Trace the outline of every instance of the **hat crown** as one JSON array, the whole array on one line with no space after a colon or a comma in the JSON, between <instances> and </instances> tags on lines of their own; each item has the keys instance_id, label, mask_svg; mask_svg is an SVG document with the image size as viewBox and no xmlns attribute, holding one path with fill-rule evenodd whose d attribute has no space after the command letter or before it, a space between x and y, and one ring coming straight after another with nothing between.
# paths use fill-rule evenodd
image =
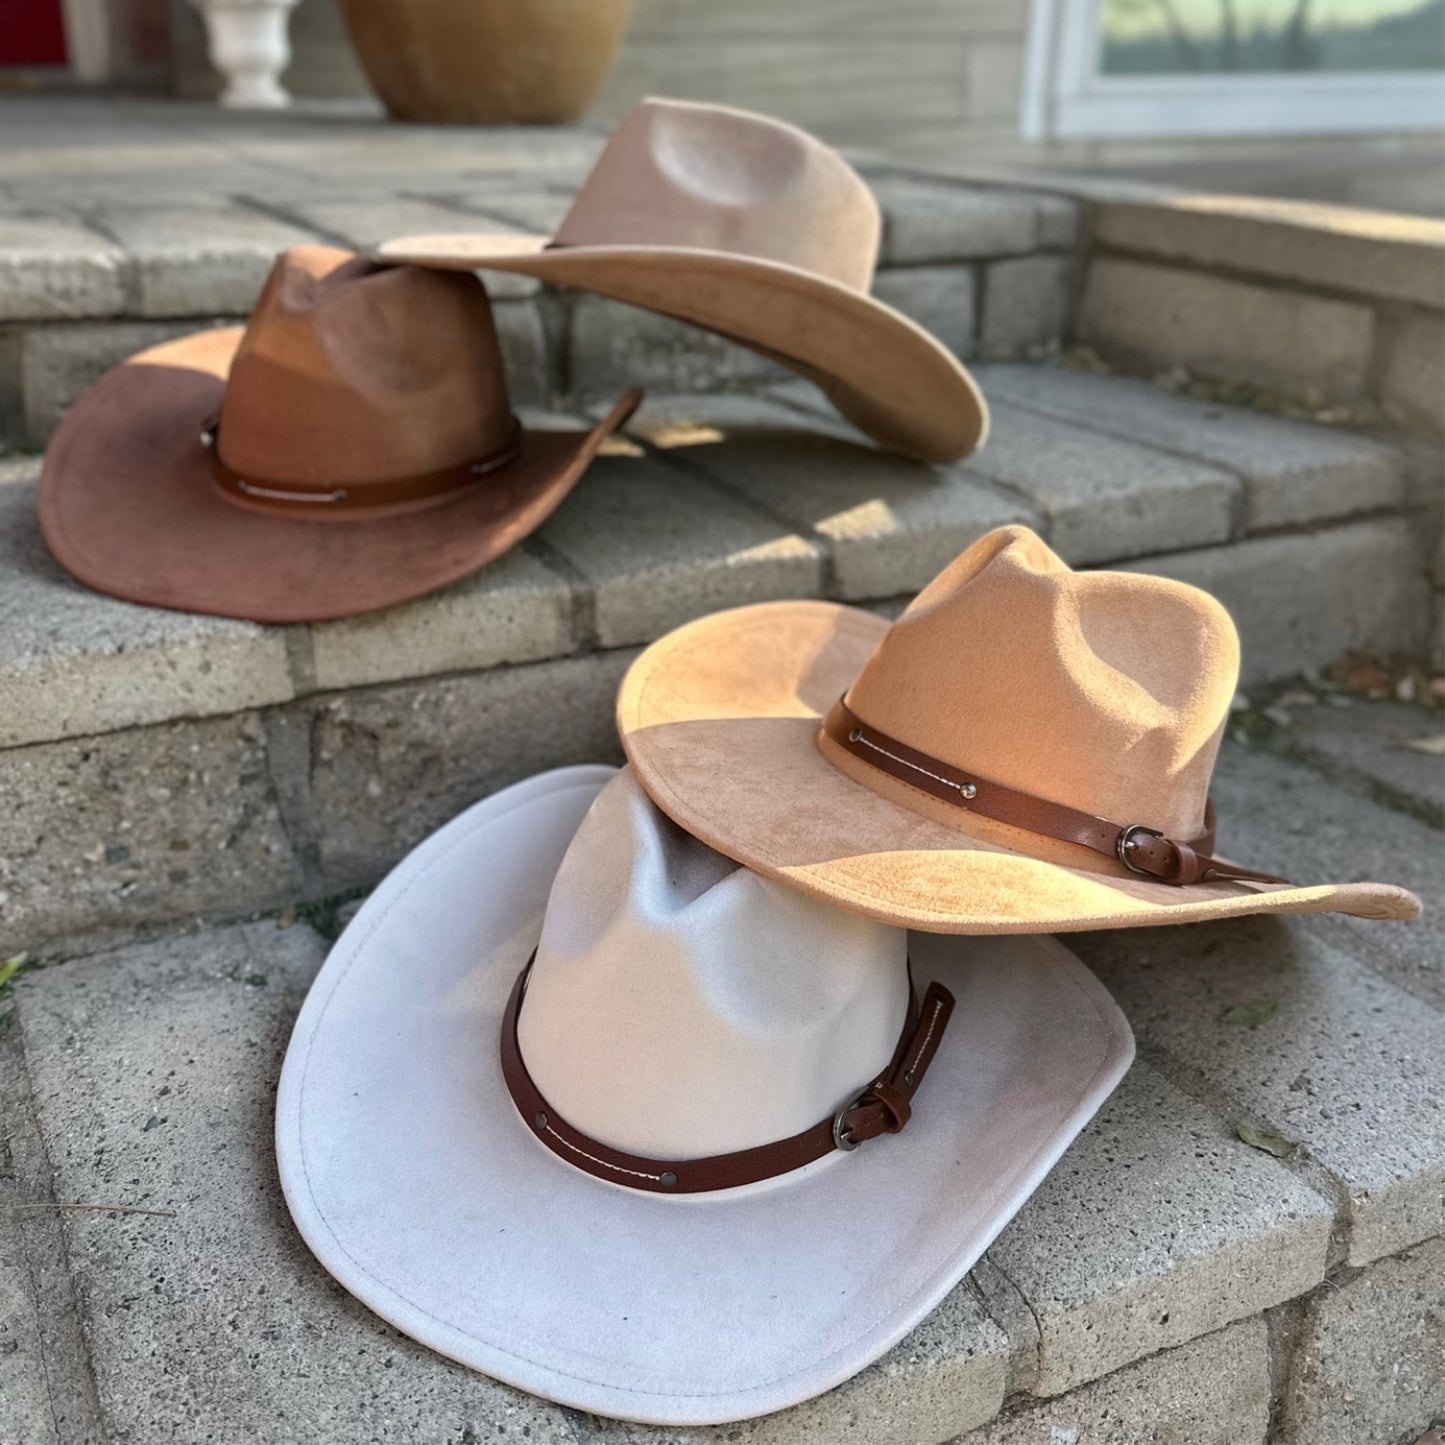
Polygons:
<instances>
[{"instance_id":1,"label":"hat crown","mask_svg":"<svg viewBox=\"0 0 1445 1445\"><path fill-rule=\"evenodd\" d=\"M554 246L633 245L708 249L790 264L865 293L870 287L878 252L881 224L877 203L863 180L834 150L797 128L774 119L727 107L649 98L632 109L617 127L554 237Z\"/></svg>"},{"instance_id":2,"label":"hat crown","mask_svg":"<svg viewBox=\"0 0 1445 1445\"><path fill-rule=\"evenodd\" d=\"M254 308L229 373L220 419L218 451L225 466L248 477L351 488L362 499L366 483L417 476L493 456L506 446L513 429L500 351L485 290L474 275L379 265L343 249L302 245L279 255Z\"/></svg>"},{"instance_id":3,"label":"hat crown","mask_svg":"<svg viewBox=\"0 0 1445 1445\"><path fill-rule=\"evenodd\" d=\"M850 707L871 726L958 769L1120 823L1137 823L1185 840L1201 833L1212 770L1237 683L1240 643L1228 612L1208 594L1187 585L1145 574L1072 571L1030 528L1001 528L978 541L923 590L887 634L848 692Z\"/></svg>"},{"instance_id":4,"label":"hat crown","mask_svg":"<svg viewBox=\"0 0 1445 1445\"><path fill-rule=\"evenodd\" d=\"M570 1125L609 1147L656 1158L703 1158L789 1138L834 1113L888 1065L909 1007L905 933L817 902L747 871L682 831L654 806L626 768L601 793L571 844L556 877L518 1026L520 1053L537 1088Z\"/></svg>"}]
</instances>

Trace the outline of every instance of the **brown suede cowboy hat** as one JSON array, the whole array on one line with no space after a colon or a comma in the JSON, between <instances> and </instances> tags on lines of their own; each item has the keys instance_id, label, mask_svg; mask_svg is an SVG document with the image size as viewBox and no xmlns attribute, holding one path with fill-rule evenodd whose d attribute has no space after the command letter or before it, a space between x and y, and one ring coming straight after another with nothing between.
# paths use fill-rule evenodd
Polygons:
<instances>
[{"instance_id":1,"label":"brown suede cowboy hat","mask_svg":"<svg viewBox=\"0 0 1445 1445\"><path fill-rule=\"evenodd\" d=\"M554 236L430 235L390 240L379 249L384 259L438 267L515 271L629 303L695 324L761 352L816 382L849 420L890 450L928 461L955 461L984 444L988 422L987 404L959 359L916 323L869 295L881 232L878 205L862 178L833 150L796 128L767 117L718 106L655 99L642 102L623 119Z\"/></svg>"},{"instance_id":2,"label":"brown suede cowboy hat","mask_svg":"<svg viewBox=\"0 0 1445 1445\"><path fill-rule=\"evenodd\" d=\"M378 265L344 250L302 246L279 256L246 327L203 331L144 351L108 373L71 409L44 456L38 503L43 534L56 558L83 583L131 601L263 622L311 621L357 614L418 596L467 575L515 545L552 513L641 397L632 392L591 432L538 432L521 429L512 415L489 302L476 277Z\"/></svg>"},{"instance_id":3,"label":"brown suede cowboy hat","mask_svg":"<svg viewBox=\"0 0 1445 1445\"><path fill-rule=\"evenodd\" d=\"M1217 856L1208 785L1238 679L1239 645L1232 621L1217 600L1185 584L1141 574L1071 571L1030 529L1015 526L989 533L940 574L893 625L870 613L823 602L779 602L719 613L680 628L645 650L624 678L617 711L624 745L638 779L664 813L710 846L757 871L879 920L941 933L1025 933L1178 923L1265 912L1338 912L1379 919L1414 918L1420 902L1402 888L1376 883L1293 883Z\"/></svg>"}]
</instances>

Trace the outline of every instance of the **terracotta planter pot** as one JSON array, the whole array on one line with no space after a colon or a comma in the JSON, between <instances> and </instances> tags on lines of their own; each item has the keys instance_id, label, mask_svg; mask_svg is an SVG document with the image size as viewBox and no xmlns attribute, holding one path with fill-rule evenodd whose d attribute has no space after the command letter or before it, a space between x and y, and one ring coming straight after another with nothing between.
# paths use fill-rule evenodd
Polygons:
<instances>
[{"instance_id":1,"label":"terracotta planter pot","mask_svg":"<svg viewBox=\"0 0 1445 1445\"><path fill-rule=\"evenodd\" d=\"M559 123L577 119L593 100L609 70L631 8L631 0L339 0L356 54L378 94L394 118L410 121L451 124Z\"/></svg>"}]
</instances>

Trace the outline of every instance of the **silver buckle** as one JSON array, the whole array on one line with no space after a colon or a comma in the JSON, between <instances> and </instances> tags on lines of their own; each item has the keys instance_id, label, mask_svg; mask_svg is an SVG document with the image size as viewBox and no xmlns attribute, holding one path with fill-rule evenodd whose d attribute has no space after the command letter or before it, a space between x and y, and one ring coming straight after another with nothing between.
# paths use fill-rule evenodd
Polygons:
<instances>
[{"instance_id":1,"label":"silver buckle","mask_svg":"<svg viewBox=\"0 0 1445 1445\"><path fill-rule=\"evenodd\" d=\"M1133 824L1125 827L1120 833L1116 843L1116 855L1120 863L1129 871L1139 876L1150 877L1154 876L1150 871L1133 864L1128 855L1134 835L1143 834L1163 839L1163 833L1138 824Z\"/></svg>"},{"instance_id":2,"label":"silver buckle","mask_svg":"<svg viewBox=\"0 0 1445 1445\"><path fill-rule=\"evenodd\" d=\"M847 1114L851 1112L871 1090L871 1083L869 1088L859 1092L840 1108L834 1116L832 1131L834 1145L838 1150L849 1152L859 1147L861 1141L853 1139L846 1129L845 1121Z\"/></svg>"}]
</instances>

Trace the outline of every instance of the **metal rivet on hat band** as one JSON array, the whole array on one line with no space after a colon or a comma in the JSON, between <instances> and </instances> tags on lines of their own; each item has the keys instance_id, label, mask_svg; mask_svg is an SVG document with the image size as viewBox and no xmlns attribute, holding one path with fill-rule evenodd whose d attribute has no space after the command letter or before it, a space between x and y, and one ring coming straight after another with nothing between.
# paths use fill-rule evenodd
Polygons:
<instances>
[{"instance_id":1,"label":"metal rivet on hat band","mask_svg":"<svg viewBox=\"0 0 1445 1445\"><path fill-rule=\"evenodd\" d=\"M698 1193L731 1188L789 1174L837 1150L849 1152L882 1134L899 1132L912 1116L911 1101L938 1050L955 1002L950 992L936 981L930 984L921 1003L910 985L909 1004L895 1051L887 1069L832 1116L788 1138L725 1154L682 1160L658 1160L626 1153L593 1139L558 1116L532 1080L521 1054L518 1025L535 953L517 978L503 1016L500 1038L502 1074L509 1094L521 1117L532 1121L538 1138L561 1159L588 1174L630 1188L652 1192Z\"/></svg>"}]
</instances>

